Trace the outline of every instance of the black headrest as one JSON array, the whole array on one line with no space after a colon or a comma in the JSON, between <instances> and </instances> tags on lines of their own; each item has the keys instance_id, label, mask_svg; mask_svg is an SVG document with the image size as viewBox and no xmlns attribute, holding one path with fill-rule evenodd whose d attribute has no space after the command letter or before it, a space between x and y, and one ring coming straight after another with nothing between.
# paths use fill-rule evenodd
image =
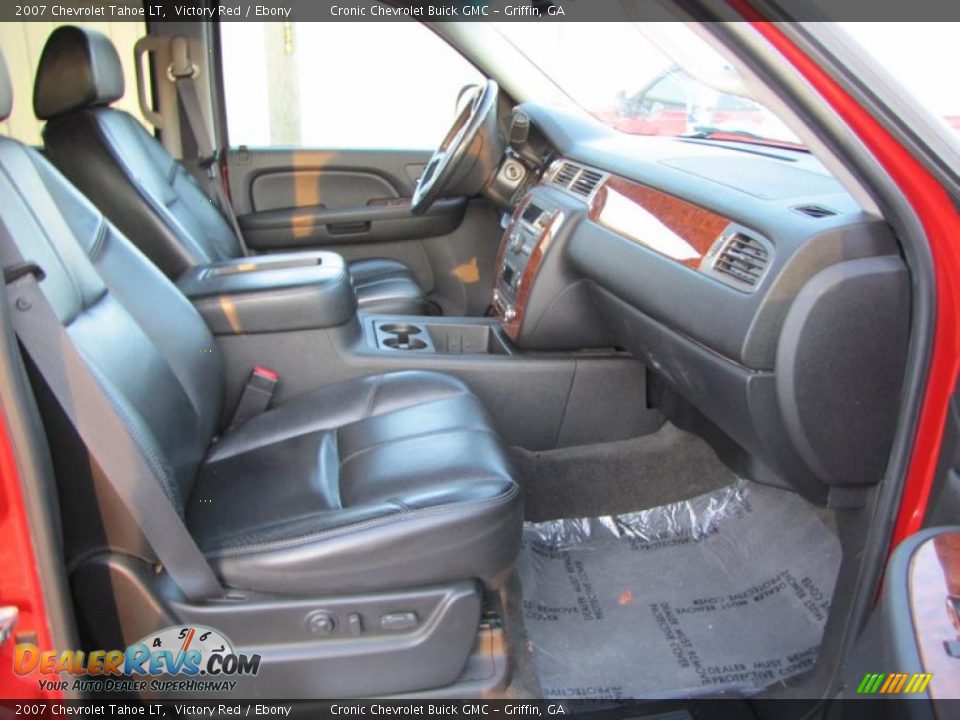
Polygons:
<instances>
[{"instance_id":1,"label":"black headrest","mask_svg":"<svg viewBox=\"0 0 960 720\"><path fill-rule=\"evenodd\" d=\"M112 43L108 37L94 30L70 26L62 26L54 31L48 39L41 56L34 87L33 105L36 116L45 120L85 107L107 105L121 97L124 92L124 81L122 68L119 57Z\"/></svg>"},{"instance_id":2,"label":"black headrest","mask_svg":"<svg viewBox=\"0 0 960 720\"><path fill-rule=\"evenodd\" d=\"M1 51L0 54L0 123L8 118L12 111L13 95L12 83Z\"/></svg>"}]
</instances>

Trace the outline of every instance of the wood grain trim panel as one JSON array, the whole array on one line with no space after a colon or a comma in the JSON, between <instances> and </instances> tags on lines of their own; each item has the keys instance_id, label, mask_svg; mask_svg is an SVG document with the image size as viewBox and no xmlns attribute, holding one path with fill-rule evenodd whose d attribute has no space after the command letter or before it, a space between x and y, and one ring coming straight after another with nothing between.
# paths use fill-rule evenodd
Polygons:
<instances>
[{"instance_id":1,"label":"wood grain trim panel","mask_svg":"<svg viewBox=\"0 0 960 720\"><path fill-rule=\"evenodd\" d=\"M501 327L511 340L518 341L526 309L535 279L550 244L564 218L561 210L555 210L545 225L526 265L514 301L515 317L508 322L497 309ZM502 270L503 259L514 227L519 221L524 209L529 202L529 198L518 206L509 225L504 234L497 260L496 268L497 274L496 285L500 282L499 274Z\"/></svg>"},{"instance_id":2,"label":"wood grain trim panel","mask_svg":"<svg viewBox=\"0 0 960 720\"><path fill-rule=\"evenodd\" d=\"M508 336L514 341L518 341L525 314L536 276L544 259L547 250L563 217L563 213L557 209L551 216L532 251L524 271L517 293L514 306L516 311L515 318L511 322L502 321L501 325Z\"/></svg>"},{"instance_id":3,"label":"wood grain trim panel","mask_svg":"<svg viewBox=\"0 0 960 720\"><path fill-rule=\"evenodd\" d=\"M494 283L494 287L498 286L501 280L501 273L503 269L503 264L509 244L511 235L515 227L520 220L522 214L531 201L529 194L518 204L513 213L511 219L502 236L496 259L495 268L496 275Z\"/></svg>"},{"instance_id":4,"label":"wood grain trim panel","mask_svg":"<svg viewBox=\"0 0 960 720\"><path fill-rule=\"evenodd\" d=\"M948 654L946 643L960 643L960 616L950 610L945 603L949 596L960 595L960 533L944 533L922 543L915 551L908 567L908 586L910 610L914 633L923 667L932 676L926 688L933 699L960 697L960 674L956 671L960 660ZM901 671L900 667L890 671Z\"/></svg>"},{"instance_id":5,"label":"wood grain trim panel","mask_svg":"<svg viewBox=\"0 0 960 720\"><path fill-rule=\"evenodd\" d=\"M731 222L728 218L721 216L668 194L612 174L602 182L591 200L588 216L590 220L620 235L688 267L697 268L710 248Z\"/></svg>"}]
</instances>

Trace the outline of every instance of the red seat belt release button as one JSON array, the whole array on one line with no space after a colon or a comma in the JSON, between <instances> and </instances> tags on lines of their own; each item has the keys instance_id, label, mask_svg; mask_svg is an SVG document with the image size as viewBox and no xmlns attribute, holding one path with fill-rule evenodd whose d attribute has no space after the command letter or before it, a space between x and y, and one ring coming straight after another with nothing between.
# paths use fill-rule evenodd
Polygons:
<instances>
[{"instance_id":1,"label":"red seat belt release button","mask_svg":"<svg viewBox=\"0 0 960 720\"><path fill-rule=\"evenodd\" d=\"M269 368L263 366L257 365L253 367L252 376L272 382L275 386L279 381L279 376L277 372Z\"/></svg>"}]
</instances>

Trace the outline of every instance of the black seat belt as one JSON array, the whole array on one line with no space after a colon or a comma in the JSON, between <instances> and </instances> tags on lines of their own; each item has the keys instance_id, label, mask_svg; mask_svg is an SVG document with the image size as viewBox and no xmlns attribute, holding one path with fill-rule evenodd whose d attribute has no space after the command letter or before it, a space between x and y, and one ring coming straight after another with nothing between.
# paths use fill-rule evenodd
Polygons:
<instances>
[{"instance_id":1,"label":"black seat belt","mask_svg":"<svg viewBox=\"0 0 960 720\"><path fill-rule=\"evenodd\" d=\"M168 73L175 83L180 104L183 108L200 156L200 165L207 173L216 201L236 236L244 256L250 255L231 203L223 185L219 172L219 150L215 148L202 113L195 83L199 70L189 59L186 39L176 37L171 40L171 54L173 58Z\"/></svg>"},{"instance_id":2,"label":"black seat belt","mask_svg":"<svg viewBox=\"0 0 960 720\"><path fill-rule=\"evenodd\" d=\"M161 484L160 477L132 436L126 423L76 348L39 285L43 273L36 265L25 263L5 226L0 222L0 252L8 279L7 294L12 324L20 341L86 447L129 512L162 565L189 600L197 601L223 596L223 589Z\"/></svg>"}]
</instances>

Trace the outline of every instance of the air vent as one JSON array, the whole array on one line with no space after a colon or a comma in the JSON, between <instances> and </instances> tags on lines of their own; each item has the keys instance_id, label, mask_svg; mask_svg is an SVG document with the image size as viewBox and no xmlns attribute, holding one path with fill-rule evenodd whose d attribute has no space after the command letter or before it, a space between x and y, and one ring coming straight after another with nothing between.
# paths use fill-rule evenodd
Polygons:
<instances>
[{"instance_id":1,"label":"air vent","mask_svg":"<svg viewBox=\"0 0 960 720\"><path fill-rule=\"evenodd\" d=\"M837 215L837 212L824 206L815 204L811 204L807 205L801 205L791 208L796 212L816 219L831 216Z\"/></svg>"},{"instance_id":2,"label":"air vent","mask_svg":"<svg viewBox=\"0 0 960 720\"><path fill-rule=\"evenodd\" d=\"M735 233L729 239L718 254L714 263L715 271L726 275L748 286L753 287L758 283L763 274L769 259L769 253L766 247L758 240L741 233Z\"/></svg>"},{"instance_id":3,"label":"air vent","mask_svg":"<svg viewBox=\"0 0 960 720\"><path fill-rule=\"evenodd\" d=\"M558 185L565 188L569 188L574 179L580 171L580 167L570 162L564 162L556 173L553 179L554 184Z\"/></svg>"},{"instance_id":4,"label":"air vent","mask_svg":"<svg viewBox=\"0 0 960 720\"><path fill-rule=\"evenodd\" d=\"M584 168L577 177L570 189L574 193L584 196L589 196L596 188L602 178L602 174L596 171Z\"/></svg>"}]
</instances>

